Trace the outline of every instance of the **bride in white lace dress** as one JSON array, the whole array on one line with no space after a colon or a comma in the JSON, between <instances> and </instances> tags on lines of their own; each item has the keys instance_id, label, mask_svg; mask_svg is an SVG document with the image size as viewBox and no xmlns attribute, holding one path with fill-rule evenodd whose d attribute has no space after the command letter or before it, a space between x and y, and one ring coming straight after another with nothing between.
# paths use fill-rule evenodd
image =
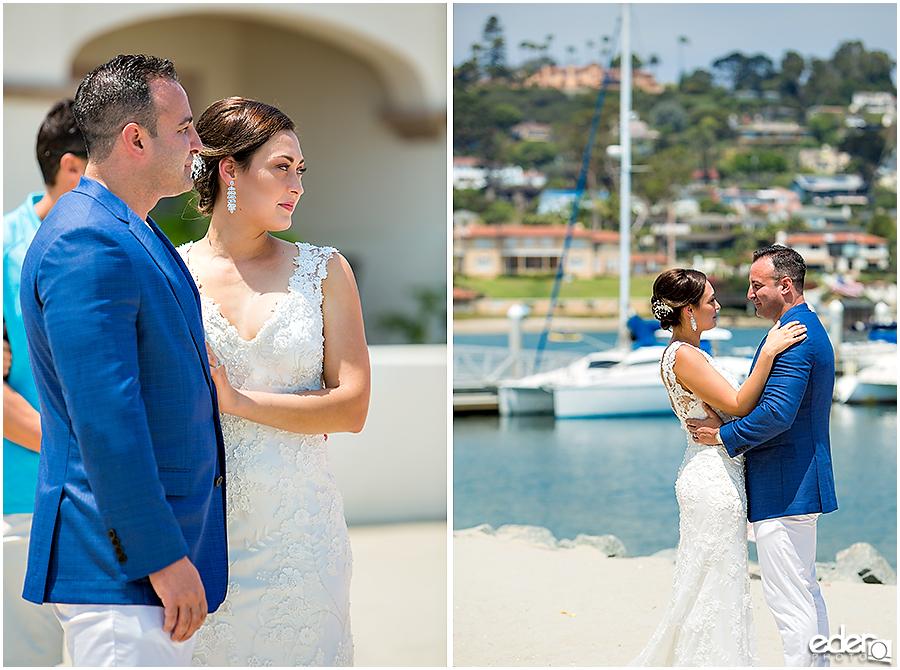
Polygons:
<instances>
[{"instance_id":1,"label":"bride in white lace dress","mask_svg":"<svg viewBox=\"0 0 900 670\"><path fill-rule=\"evenodd\" d=\"M805 327L796 322L771 329L751 375L740 388L731 374L700 348L700 333L715 327L719 307L712 287L700 271L677 269L665 272L654 282L652 307L663 328L672 329L672 338L662 357L661 372L674 410L687 434L687 448L675 485L680 517L674 581L668 608L647 646L629 666L759 666L759 658L752 617L747 547L746 496L742 458L730 458L724 448L701 445L695 441L684 421L690 417L705 417L708 411L716 411L724 420L748 414L758 402L776 355L805 337Z\"/></svg>"},{"instance_id":2,"label":"bride in white lace dress","mask_svg":"<svg viewBox=\"0 0 900 670\"><path fill-rule=\"evenodd\" d=\"M198 631L193 666L346 666L354 664L349 611L349 592L352 558L341 498L330 469L326 445L326 433L361 430L367 413L369 390L368 357L356 284L347 262L333 248L283 242L268 233L290 228L292 213L302 193L301 177L305 165L292 120L273 107L237 97L211 104L196 124L204 149L194 171L200 211L213 214L206 237L178 249L197 283L226 444L229 581L226 600Z\"/></svg>"}]
</instances>

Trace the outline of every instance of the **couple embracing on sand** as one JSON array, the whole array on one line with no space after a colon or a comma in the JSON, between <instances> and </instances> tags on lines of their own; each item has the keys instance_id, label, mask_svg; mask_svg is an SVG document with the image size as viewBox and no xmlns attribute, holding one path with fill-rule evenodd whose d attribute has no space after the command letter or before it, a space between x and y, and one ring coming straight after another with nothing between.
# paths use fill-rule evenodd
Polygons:
<instances>
[{"instance_id":1,"label":"couple embracing on sand","mask_svg":"<svg viewBox=\"0 0 900 670\"><path fill-rule=\"evenodd\" d=\"M781 634L786 666L828 666L829 658L810 651L810 641L818 635L828 636L827 613L815 573L817 516L837 509L830 450L829 420L835 374L834 352L823 326L803 298L805 263L796 250L774 245L754 252L748 295L759 315L776 323L759 347L749 376L742 386L699 346L702 332L715 327L719 304L703 272L676 268L660 275L653 285L652 312L673 335L662 357L661 372L671 403L687 434L688 445L675 485L680 515L680 534L671 600L658 629L632 666L759 666L759 656L753 624L747 549L748 523L757 545L764 596Z\"/></svg>"}]
</instances>

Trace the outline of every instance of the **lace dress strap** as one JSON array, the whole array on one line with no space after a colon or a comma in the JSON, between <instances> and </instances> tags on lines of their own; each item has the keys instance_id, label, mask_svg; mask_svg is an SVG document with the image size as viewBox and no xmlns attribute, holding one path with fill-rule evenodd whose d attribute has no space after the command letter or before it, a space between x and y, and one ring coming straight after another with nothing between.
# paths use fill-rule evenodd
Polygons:
<instances>
[{"instance_id":1,"label":"lace dress strap","mask_svg":"<svg viewBox=\"0 0 900 670\"><path fill-rule=\"evenodd\" d=\"M674 369L674 364L678 348L685 343L678 341L672 343L665 349L661 358L661 375L665 386L667 390L672 408L677 417L683 421L688 411L688 407L691 397L677 381Z\"/></svg>"},{"instance_id":2,"label":"lace dress strap","mask_svg":"<svg viewBox=\"0 0 900 670\"><path fill-rule=\"evenodd\" d=\"M297 291L303 286L310 286L320 304L322 299L322 282L327 276L327 263L338 250L330 246L324 247L319 247L306 243L297 242L297 254L294 259L296 269L289 282L290 290Z\"/></svg>"}]
</instances>

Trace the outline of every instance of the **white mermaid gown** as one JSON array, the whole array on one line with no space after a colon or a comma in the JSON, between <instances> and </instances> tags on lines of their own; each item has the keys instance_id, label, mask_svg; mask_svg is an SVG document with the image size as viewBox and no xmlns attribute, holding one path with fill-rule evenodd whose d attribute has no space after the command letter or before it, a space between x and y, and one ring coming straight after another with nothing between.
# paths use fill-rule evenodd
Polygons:
<instances>
[{"instance_id":1,"label":"white mermaid gown","mask_svg":"<svg viewBox=\"0 0 900 670\"><path fill-rule=\"evenodd\" d=\"M221 420L226 449L229 580L226 599L197 632L193 666L352 666L353 646L348 610L352 557L341 497L333 479L324 436L292 433L223 414ZM322 388L323 352L322 281L334 249L297 244L296 270L290 281L289 291L252 341L244 341L198 284L207 341L227 369L230 381L238 389L284 393L292 393ZM184 259L189 260L190 243L178 249Z\"/></svg>"},{"instance_id":2,"label":"white mermaid gown","mask_svg":"<svg viewBox=\"0 0 900 670\"><path fill-rule=\"evenodd\" d=\"M704 667L759 666L759 657L752 615L746 529L747 524L743 458L730 458L723 447L701 445L692 440L684 419L706 417L701 400L683 388L676 380L673 365L678 347L691 345L677 341L668 347L662 356L662 376L674 410L687 434L687 448L675 485L680 517L676 565L670 601L662 620L646 647L629 666ZM730 373L703 352L712 365L737 389L738 384Z\"/></svg>"}]
</instances>

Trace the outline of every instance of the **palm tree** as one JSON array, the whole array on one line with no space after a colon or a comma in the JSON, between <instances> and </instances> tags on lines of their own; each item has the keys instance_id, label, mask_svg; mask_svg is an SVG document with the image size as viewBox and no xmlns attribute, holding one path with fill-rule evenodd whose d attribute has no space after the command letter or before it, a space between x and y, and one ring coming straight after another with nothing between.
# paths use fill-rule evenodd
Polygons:
<instances>
[{"instance_id":1,"label":"palm tree","mask_svg":"<svg viewBox=\"0 0 900 670\"><path fill-rule=\"evenodd\" d=\"M679 54L680 58L679 75L679 79L683 78L685 70L684 65L684 45L691 43L687 36L679 36L678 40Z\"/></svg>"}]
</instances>

